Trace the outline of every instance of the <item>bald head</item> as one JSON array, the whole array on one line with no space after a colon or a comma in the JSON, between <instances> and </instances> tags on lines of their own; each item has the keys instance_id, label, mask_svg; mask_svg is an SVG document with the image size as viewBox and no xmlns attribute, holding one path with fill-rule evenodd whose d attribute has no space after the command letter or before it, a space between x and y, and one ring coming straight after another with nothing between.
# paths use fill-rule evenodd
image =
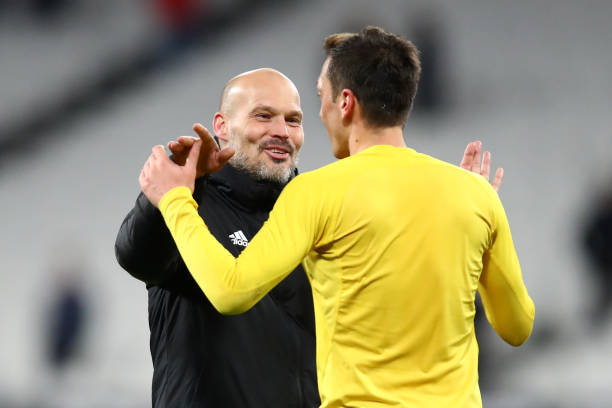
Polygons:
<instances>
[{"instance_id":1,"label":"bald head","mask_svg":"<svg viewBox=\"0 0 612 408\"><path fill-rule=\"evenodd\" d=\"M297 161L298 153L303 141L302 113L299 94L296 87L290 79L278 71L268 68L262 68L240 74L229 81L223 91L219 109L213 120L213 129L222 147L231 146L236 152L230 160L232 166L246 171L257 179L286 183L292 177Z\"/></svg>"},{"instance_id":2,"label":"bald head","mask_svg":"<svg viewBox=\"0 0 612 408\"><path fill-rule=\"evenodd\" d=\"M260 68L239 74L229 80L223 89L219 107L219 111L227 114L231 114L238 103L243 103L242 98L248 95L244 95L249 92L257 92L261 89L272 91L277 87L283 88L290 92L294 92L299 106L299 94L293 82L285 75L279 71L271 68Z\"/></svg>"}]
</instances>

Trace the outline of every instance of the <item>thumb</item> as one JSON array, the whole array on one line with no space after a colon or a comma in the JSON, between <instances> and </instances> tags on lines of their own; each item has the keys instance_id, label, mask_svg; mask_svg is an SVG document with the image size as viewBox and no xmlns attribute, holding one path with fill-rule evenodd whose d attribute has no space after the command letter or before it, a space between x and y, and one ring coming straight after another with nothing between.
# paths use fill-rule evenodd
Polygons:
<instances>
[{"instance_id":1,"label":"thumb","mask_svg":"<svg viewBox=\"0 0 612 408\"><path fill-rule=\"evenodd\" d=\"M218 159L219 163L221 166L225 165L234 154L235 153L235 149L231 147L226 147L224 148L218 152Z\"/></svg>"},{"instance_id":2,"label":"thumb","mask_svg":"<svg viewBox=\"0 0 612 408\"><path fill-rule=\"evenodd\" d=\"M199 155L202 143L200 140L196 140L193 145L190 151L185 163L185 167L192 169L196 172Z\"/></svg>"}]
</instances>

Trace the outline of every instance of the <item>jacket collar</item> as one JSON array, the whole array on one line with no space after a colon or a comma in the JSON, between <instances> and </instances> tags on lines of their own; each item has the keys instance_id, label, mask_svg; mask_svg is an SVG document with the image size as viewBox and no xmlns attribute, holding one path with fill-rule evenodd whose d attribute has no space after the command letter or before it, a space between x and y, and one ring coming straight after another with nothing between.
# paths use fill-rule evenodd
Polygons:
<instances>
[{"instance_id":1,"label":"jacket collar","mask_svg":"<svg viewBox=\"0 0 612 408\"><path fill-rule=\"evenodd\" d=\"M285 185L273 182L256 180L252 176L245 172L237 169L227 163L221 170L208 176L209 182L242 206L252 210L271 210Z\"/></svg>"}]
</instances>

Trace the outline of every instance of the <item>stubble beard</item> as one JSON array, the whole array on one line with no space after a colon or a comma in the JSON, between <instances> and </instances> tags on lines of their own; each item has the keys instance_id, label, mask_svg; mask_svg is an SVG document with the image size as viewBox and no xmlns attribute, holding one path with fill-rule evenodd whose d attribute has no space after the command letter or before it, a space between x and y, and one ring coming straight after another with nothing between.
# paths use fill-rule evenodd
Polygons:
<instances>
[{"instance_id":1,"label":"stubble beard","mask_svg":"<svg viewBox=\"0 0 612 408\"><path fill-rule=\"evenodd\" d=\"M289 160L294 162L288 167L282 166L279 163L275 165L268 164L258 156L264 150L260 144L257 151L258 157L249 157L247 150L239 137L233 137L236 135L230 135L230 140L228 145L234 148L235 154L229 159L229 164L237 169L245 172L258 181L266 181L284 185L289 182L295 171L298 161L298 157L295 152L291 154Z\"/></svg>"}]
</instances>

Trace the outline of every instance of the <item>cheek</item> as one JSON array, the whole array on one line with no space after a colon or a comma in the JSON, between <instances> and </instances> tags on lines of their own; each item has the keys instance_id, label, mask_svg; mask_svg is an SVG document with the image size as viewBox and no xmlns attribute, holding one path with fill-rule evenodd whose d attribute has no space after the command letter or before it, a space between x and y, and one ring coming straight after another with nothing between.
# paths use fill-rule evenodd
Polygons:
<instances>
[{"instance_id":1,"label":"cheek","mask_svg":"<svg viewBox=\"0 0 612 408\"><path fill-rule=\"evenodd\" d=\"M291 139L296 149L296 151L300 149L303 143L304 139L304 135L303 128L299 126L291 135Z\"/></svg>"},{"instance_id":2,"label":"cheek","mask_svg":"<svg viewBox=\"0 0 612 408\"><path fill-rule=\"evenodd\" d=\"M262 137L266 134L267 130L265 127L259 124L253 124L255 125L250 125L244 128L244 138L247 143L253 145L258 143Z\"/></svg>"},{"instance_id":3,"label":"cheek","mask_svg":"<svg viewBox=\"0 0 612 408\"><path fill-rule=\"evenodd\" d=\"M324 117L328 116L329 110L329 105L322 101L320 111L320 117L322 118L326 118Z\"/></svg>"},{"instance_id":4,"label":"cheek","mask_svg":"<svg viewBox=\"0 0 612 408\"><path fill-rule=\"evenodd\" d=\"M332 102L327 102L323 104L322 103L321 112L322 118L325 118L328 122L333 120L334 118L334 114L333 110L334 106Z\"/></svg>"}]
</instances>

